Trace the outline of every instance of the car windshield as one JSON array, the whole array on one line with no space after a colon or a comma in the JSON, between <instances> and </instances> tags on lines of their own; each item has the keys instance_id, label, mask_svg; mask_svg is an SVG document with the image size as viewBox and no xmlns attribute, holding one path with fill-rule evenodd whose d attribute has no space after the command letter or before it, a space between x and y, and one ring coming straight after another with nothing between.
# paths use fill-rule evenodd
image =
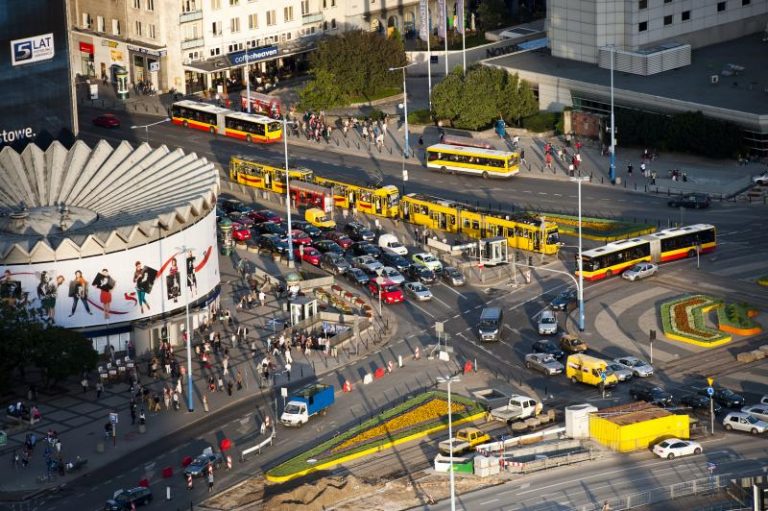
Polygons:
<instances>
[{"instance_id":1,"label":"car windshield","mask_svg":"<svg viewBox=\"0 0 768 511\"><path fill-rule=\"evenodd\" d=\"M541 323L546 324L552 324L556 322L556 319L553 317L546 316L541 318Z\"/></svg>"},{"instance_id":2,"label":"car windshield","mask_svg":"<svg viewBox=\"0 0 768 511\"><path fill-rule=\"evenodd\" d=\"M426 255L422 257L422 260L425 262L435 262L436 260L436 258L434 256L430 255Z\"/></svg>"},{"instance_id":3,"label":"car windshield","mask_svg":"<svg viewBox=\"0 0 768 511\"><path fill-rule=\"evenodd\" d=\"M414 283L410 286L413 291L420 292L425 290L426 289L422 284L416 283Z\"/></svg>"},{"instance_id":4,"label":"car windshield","mask_svg":"<svg viewBox=\"0 0 768 511\"><path fill-rule=\"evenodd\" d=\"M659 446L665 448L671 445L672 444L668 441L664 441L660 443Z\"/></svg>"},{"instance_id":5,"label":"car windshield","mask_svg":"<svg viewBox=\"0 0 768 511\"><path fill-rule=\"evenodd\" d=\"M641 361L629 359L625 361L625 363L626 365L632 367L636 367L644 365Z\"/></svg>"},{"instance_id":6,"label":"car windshield","mask_svg":"<svg viewBox=\"0 0 768 511\"><path fill-rule=\"evenodd\" d=\"M385 285L383 286L383 290L386 292L395 292L399 290L399 288L397 285L391 284L389 285Z\"/></svg>"},{"instance_id":7,"label":"car windshield","mask_svg":"<svg viewBox=\"0 0 768 511\"><path fill-rule=\"evenodd\" d=\"M496 323L491 321L485 320L480 322L479 326L483 329L487 329L494 328L496 327Z\"/></svg>"},{"instance_id":8,"label":"car windshield","mask_svg":"<svg viewBox=\"0 0 768 511\"><path fill-rule=\"evenodd\" d=\"M292 403L288 403L284 409L285 413L290 414L297 414L301 412L301 408L299 405Z\"/></svg>"},{"instance_id":9,"label":"car windshield","mask_svg":"<svg viewBox=\"0 0 768 511\"><path fill-rule=\"evenodd\" d=\"M754 425L755 424L758 422L758 419L753 416L747 414L746 419L749 423Z\"/></svg>"},{"instance_id":10,"label":"car windshield","mask_svg":"<svg viewBox=\"0 0 768 511\"><path fill-rule=\"evenodd\" d=\"M728 389L722 389L721 391L721 395L725 397L731 398L736 397L736 394L732 391Z\"/></svg>"}]
</instances>

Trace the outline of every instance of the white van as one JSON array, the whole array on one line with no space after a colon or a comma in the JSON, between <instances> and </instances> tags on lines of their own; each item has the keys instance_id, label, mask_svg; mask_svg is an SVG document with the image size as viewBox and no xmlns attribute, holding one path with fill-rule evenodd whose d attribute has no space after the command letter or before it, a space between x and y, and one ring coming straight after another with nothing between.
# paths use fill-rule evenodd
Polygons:
<instances>
[{"instance_id":1,"label":"white van","mask_svg":"<svg viewBox=\"0 0 768 511\"><path fill-rule=\"evenodd\" d=\"M378 243L379 247L385 252L396 255L405 256L408 254L407 248L400 242L395 235L391 234L382 234L379 238Z\"/></svg>"}]
</instances>

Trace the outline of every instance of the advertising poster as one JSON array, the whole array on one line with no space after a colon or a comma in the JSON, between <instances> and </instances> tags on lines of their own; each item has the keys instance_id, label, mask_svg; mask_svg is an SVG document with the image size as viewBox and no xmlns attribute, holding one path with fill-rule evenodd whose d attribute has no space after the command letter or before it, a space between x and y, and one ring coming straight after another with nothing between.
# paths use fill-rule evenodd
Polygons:
<instances>
[{"instance_id":1,"label":"advertising poster","mask_svg":"<svg viewBox=\"0 0 768 511\"><path fill-rule=\"evenodd\" d=\"M430 22L429 17L428 0L420 0L419 9L420 24L419 27L419 38L423 41L427 41L429 36L429 28Z\"/></svg>"},{"instance_id":2,"label":"advertising poster","mask_svg":"<svg viewBox=\"0 0 768 511\"><path fill-rule=\"evenodd\" d=\"M440 21L438 24L438 36L442 39L446 39L447 27L446 29L447 21L446 4L446 0L438 0L438 14Z\"/></svg>"},{"instance_id":3,"label":"advertising poster","mask_svg":"<svg viewBox=\"0 0 768 511\"><path fill-rule=\"evenodd\" d=\"M192 302L212 291L220 283L215 228L215 214L210 215L187 229L152 243L120 252L79 259L23 265L0 266L0 299L24 305L37 313L41 320L65 327L81 328L138 320L183 308L187 301Z\"/></svg>"}]
</instances>

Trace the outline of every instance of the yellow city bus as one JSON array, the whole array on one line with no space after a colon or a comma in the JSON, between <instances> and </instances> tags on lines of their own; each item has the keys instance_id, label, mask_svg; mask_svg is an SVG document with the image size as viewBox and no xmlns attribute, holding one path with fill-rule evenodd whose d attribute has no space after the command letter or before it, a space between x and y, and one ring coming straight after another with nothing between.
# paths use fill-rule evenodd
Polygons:
<instances>
[{"instance_id":1,"label":"yellow city bus","mask_svg":"<svg viewBox=\"0 0 768 511\"><path fill-rule=\"evenodd\" d=\"M400 216L403 221L433 229L454 233L461 233L474 238L483 238L500 236L506 238L510 247L550 255L556 254L559 249L559 235L556 224L528 215L507 215L497 212L488 212L465 204L425 195L412 193L404 196L400 202Z\"/></svg>"},{"instance_id":2,"label":"yellow city bus","mask_svg":"<svg viewBox=\"0 0 768 511\"><path fill-rule=\"evenodd\" d=\"M314 183L332 188L335 206L347 210L355 208L360 212L388 218L396 218L399 213L399 189L393 185L383 185L385 186L355 184L314 175Z\"/></svg>"},{"instance_id":3,"label":"yellow city bus","mask_svg":"<svg viewBox=\"0 0 768 511\"><path fill-rule=\"evenodd\" d=\"M473 147L445 144L438 144L427 147L427 167L454 174L457 172L480 175L484 178L495 177L511 177L519 172L519 154L515 152L503 151Z\"/></svg>"},{"instance_id":4,"label":"yellow city bus","mask_svg":"<svg viewBox=\"0 0 768 511\"><path fill-rule=\"evenodd\" d=\"M230 160L230 179L235 182L245 185L264 190L272 191L278 193L285 193L285 172L283 168L273 166L265 163L257 162L243 156L232 156ZM313 173L310 169L302 168L296 168L289 171L290 179L308 182L313 182Z\"/></svg>"}]
</instances>

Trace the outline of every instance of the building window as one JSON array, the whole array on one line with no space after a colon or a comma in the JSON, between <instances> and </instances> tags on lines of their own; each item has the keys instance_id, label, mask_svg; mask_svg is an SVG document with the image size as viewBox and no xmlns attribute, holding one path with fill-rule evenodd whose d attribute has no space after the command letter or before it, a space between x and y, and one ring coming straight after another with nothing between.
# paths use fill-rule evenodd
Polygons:
<instances>
[{"instance_id":1,"label":"building window","mask_svg":"<svg viewBox=\"0 0 768 511\"><path fill-rule=\"evenodd\" d=\"M335 18L331 20L331 27L332 29L336 29L337 28L336 23L336 22Z\"/></svg>"},{"instance_id":2,"label":"building window","mask_svg":"<svg viewBox=\"0 0 768 511\"><path fill-rule=\"evenodd\" d=\"M645 9L647 9L648 5L648 1L646 0L639 0L638 5L638 6L640 10Z\"/></svg>"},{"instance_id":3,"label":"building window","mask_svg":"<svg viewBox=\"0 0 768 511\"><path fill-rule=\"evenodd\" d=\"M142 34L142 25L141 21L136 21L135 24L135 33L137 36L141 36Z\"/></svg>"},{"instance_id":4,"label":"building window","mask_svg":"<svg viewBox=\"0 0 768 511\"><path fill-rule=\"evenodd\" d=\"M115 19L112 19L112 34L115 35L120 35L121 31L120 30L120 25L119 20Z\"/></svg>"},{"instance_id":5,"label":"building window","mask_svg":"<svg viewBox=\"0 0 768 511\"><path fill-rule=\"evenodd\" d=\"M646 21L639 23L638 28L639 32L644 32L648 30L648 22Z\"/></svg>"},{"instance_id":6,"label":"building window","mask_svg":"<svg viewBox=\"0 0 768 511\"><path fill-rule=\"evenodd\" d=\"M92 18L86 13L82 13L82 27L88 29L92 28Z\"/></svg>"},{"instance_id":7,"label":"building window","mask_svg":"<svg viewBox=\"0 0 768 511\"><path fill-rule=\"evenodd\" d=\"M218 36L222 35L222 23L221 21L217 21L212 23L212 32L214 36Z\"/></svg>"},{"instance_id":8,"label":"building window","mask_svg":"<svg viewBox=\"0 0 768 511\"><path fill-rule=\"evenodd\" d=\"M97 31L100 32L104 32L105 30L105 22L104 17L100 16L97 16Z\"/></svg>"},{"instance_id":9,"label":"building window","mask_svg":"<svg viewBox=\"0 0 768 511\"><path fill-rule=\"evenodd\" d=\"M221 52L220 49L221 48L214 48L210 49L210 56L213 57L219 56Z\"/></svg>"},{"instance_id":10,"label":"building window","mask_svg":"<svg viewBox=\"0 0 768 511\"><path fill-rule=\"evenodd\" d=\"M323 9L326 9L327 7L327 0L323 0Z\"/></svg>"},{"instance_id":11,"label":"building window","mask_svg":"<svg viewBox=\"0 0 768 511\"><path fill-rule=\"evenodd\" d=\"M293 6L289 6L284 8L284 20L285 22L289 22L294 20L294 15Z\"/></svg>"},{"instance_id":12,"label":"building window","mask_svg":"<svg viewBox=\"0 0 768 511\"><path fill-rule=\"evenodd\" d=\"M302 0L301 5L301 10L302 16L309 14L309 0Z\"/></svg>"},{"instance_id":13,"label":"building window","mask_svg":"<svg viewBox=\"0 0 768 511\"><path fill-rule=\"evenodd\" d=\"M133 8L136 9L140 9L141 7L141 0L133 0Z\"/></svg>"},{"instance_id":14,"label":"building window","mask_svg":"<svg viewBox=\"0 0 768 511\"><path fill-rule=\"evenodd\" d=\"M742 0L742 6L745 6L750 5L751 1L752 0Z\"/></svg>"},{"instance_id":15,"label":"building window","mask_svg":"<svg viewBox=\"0 0 768 511\"><path fill-rule=\"evenodd\" d=\"M670 3L673 1L671 0L664 0L664 2L665 4Z\"/></svg>"},{"instance_id":16,"label":"building window","mask_svg":"<svg viewBox=\"0 0 768 511\"><path fill-rule=\"evenodd\" d=\"M248 17L248 21L250 31L251 30L258 29L258 15L256 14L251 14Z\"/></svg>"},{"instance_id":17,"label":"building window","mask_svg":"<svg viewBox=\"0 0 768 511\"><path fill-rule=\"evenodd\" d=\"M717 5L717 12L722 12L726 10L726 2L722 1L724 2L718 2Z\"/></svg>"},{"instance_id":18,"label":"building window","mask_svg":"<svg viewBox=\"0 0 768 511\"><path fill-rule=\"evenodd\" d=\"M664 25L667 26L672 24L673 22L673 16L671 15L668 15L664 16Z\"/></svg>"},{"instance_id":19,"label":"building window","mask_svg":"<svg viewBox=\"0 0 768 511\"><path fill-rule=\"evenodd\" d=\"M689 21L690 19L691 10L688 11L683 11L681 16L681 20L684 21Z\"/></svg>"},{"instance_id":20,"label":"building window","mask_svg":"<svg viewBox=\"0 0 768 511\"><path fill-rule=\"evenodd\" d=\"M211 0L211 6L212 10L217 10L221 8L221 0Z\"/></svg>"},{"instance_id":21,"label":"building window","mask_svg":"<svg viewBox=\"0 0 768 511\"><path fill-rule=\"evenodd\" d=\"M154 0L147 0L146 4L147 6L147 11L154 11Z\"/></svg>"},{"instance_id":22,"label":"building window","mask_svg":"<svg viewBox=\"0 0 768 511\"><path fill-rule=\"evenodd\" d=\"M266 12L266 22L267 26L271 26L276 25L277 22L276 17L276 11L274 10L270 10Z\"/></svg>"},{"instance_id":23,"label":"building window","mask_svg":"<svg viewBox=\"0 0 768 511\"><path fill-rule=\"evenodd\" d=\"M328 21L324 21L323 24L323 30L326 31L328 30Z\"/></svg>"},{"instance_id":24,"label":"building window","mask_svg":"<svg viewBox=\"0 0 768 511\"><path fill-rule=\"evenodd\" d=\"M229 0L229 5L232 6L238 6L239 4L239 0Z\"/></svg>"},{"instance_id":25,"label":"building window","mask_svg":"<svg viewBox=\"0 0 768 511\"><path fill-rule=\"evenodd\" d=\"M331 7L335 7L336 5L336 0L331 0Z\"/></svg>"},{"instance_id":26,"label":"building window","mask_svg":"<svg viewBox=\"0 0 768 511\"><path fill-rule=\"evenodd\" d=\"M153 24L148 24L148 36L152 39L156 39L156 26Z\"/></svg>"},{"instance_id":27,"label":"building window","mask_svg":"<svg viewBox=\"0 0 768 511\"><path fill-rule=\"evenodd\" d=\"M240 20L237 16L236 18L232 18L230 24L230 29L232 33L239 33L240 31Z\"/></svg>"}]
</instances>

